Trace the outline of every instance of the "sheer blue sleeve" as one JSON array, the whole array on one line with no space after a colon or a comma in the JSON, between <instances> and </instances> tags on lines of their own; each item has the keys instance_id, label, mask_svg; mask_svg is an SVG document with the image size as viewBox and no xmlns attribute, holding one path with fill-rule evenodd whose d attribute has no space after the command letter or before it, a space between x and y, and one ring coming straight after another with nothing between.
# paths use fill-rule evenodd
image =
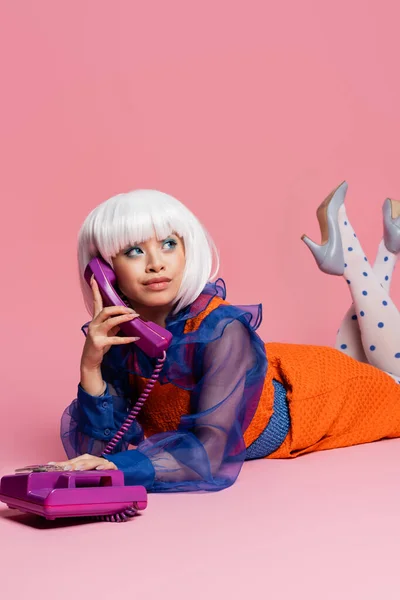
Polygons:
<instances>
[{"instance_id":1,"label":"sheer blue sleeve","mask_svg":"<svg viewBox=\"0 0 400 600\"><path fill-rule=\"evenodd\" d=\"M105 356L101 369L103 379L107 385L105 392L102 396L91 396L79 385L76 399L65 409L61 419L61 438L66 454L70 458L86 453L100 456L107 444L117 432L127 417L130 410L130 392L127 374L121 363L119 347L112 347ZM127 449L129 444L136 445L143 440L143 431L138 422L134 421L115 449L121 451ZM85 333L86 324L82 329Z\"/></svg>"},{"instance_id":2,"label":"sheer blue sleeve","mask_svg":"<svg viewBox=\"0 0 400 600\"><path fill-rule=\"evenodd\" d=\"M141 484L145 480L149 491L164 492L205 490L217 491L232 485L238 476L245 458L245 448L243 433L257 406L264 380L266 368L264 345L247 323L230 318L225 321L221 318L222 330L219 336L210 343L200 344L196 352L195 361L201 365L201 374L192 394L195 411L183 417L177 431L155 434L139 444L137 450L130 450L107 457L125 472L125 479L127 484ZM155 472L150 473L150 465L144 462L145 456L149 459Z\"/></svg>"}]
</instances>

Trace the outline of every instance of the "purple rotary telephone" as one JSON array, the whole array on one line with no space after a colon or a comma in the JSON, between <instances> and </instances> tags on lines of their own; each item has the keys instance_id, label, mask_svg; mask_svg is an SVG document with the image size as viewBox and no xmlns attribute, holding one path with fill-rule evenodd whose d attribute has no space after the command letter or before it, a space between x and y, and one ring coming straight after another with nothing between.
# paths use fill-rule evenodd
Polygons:
<instances>
[{"instance_id":1,"label":"purple rotary telephone","mask_svg":"<svg viewBox=\"0 0 400 600\"><path fill-rule=\"evenodd\" d=\"M0 483L0 500L6 503L9 507L43 516L48 519L63 517L94 516L103 520L114 521L126 521L147 506L147 492L143 486L125 486L123 473L117 470L99 471L64 471L59 467L48 465L32 465L16 470L15 474L2 477ZM154 371L143 392L120 429L107 445L103 454L110 454L135 419L157 380L166 358L166 351L172 340L172 334L156 324L138 318L120 325L121 332L130 337L141 336L136 345L150 357L158 359ZM94 275L105 306L126 306L116 291L116 276L111 267L101 258L93 258L87 266L84 275L86 282L90 285L90 278Z\"/></svg>"}]
</instances>

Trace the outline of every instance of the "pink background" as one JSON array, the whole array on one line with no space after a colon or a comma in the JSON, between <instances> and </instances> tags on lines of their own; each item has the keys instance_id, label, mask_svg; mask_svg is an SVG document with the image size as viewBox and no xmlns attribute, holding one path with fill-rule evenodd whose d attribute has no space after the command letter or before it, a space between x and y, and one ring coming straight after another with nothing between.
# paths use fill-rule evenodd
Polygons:
<instances>
[{"instance_id":1,"label":"pink background","mask_svg":"<svg viewBox=\"0 0 400 600\"><path fill-rule=\"evenodd\" d=\"M79 326L88 319L79 292L75 257L77 232L85 216L96 204L117 193L140 187L156 188L177 196L199 216L218 244L231 303L264 303L264 318L260 334L265 340L333 344L337 327L349 304L348 288L342 279L321 274L299 236L305 232L319 242L315 208L343 178L349 182L347 210L368 255L373 257L382 232L381 206L385 196L400 197L399 158L398 2L394 0L283 1L171 0L167 2L18 0L0 4L0 59L1 63L0 130L3 290L1 303L2 367L0 475L26 462L54 460L64 456L58 434L60 413L75 396L83 338ZM39 545L43 551L29 557L28 574L41 564L48 570L63 564L63 574L78 581L88 569L97 576L100 599L115 590L116 563L106 584L102 580L105 545L118 545L114 556L125 565L121 572L127 577L126 550L130 548L133 568L138 547L147 548L137 564L143 574L131 589L153 597L148 588L151 569L160 568L164 593L180 598L179 561L195 552L196 564L184 568L186 582L207 576L212 582L193 591L192 598L212 596L212 586L235 597L267 589L309 598L376 598L378 593L397 599L392 552L398 553L398 441L310 456L291 462L258 461L246 466L236 487L216 495L153 497L149 511L135 524L107 528L107 539L100 524L51 529L5 516L4 532L15 546L2 548L11 562L22 546ZM165 562L153 550L162 529ZM33 581L27 575L16 588L21 598ZM197 541L192 548L184 536L198 524ZM399 301L400 282L395 278L392 297ZM49 541L60 543L60 553L49 553ZM244 568L243 578L235 579L239 566ZM199 553L208 550L202 566Z\"/></svg>"}]
</instances>

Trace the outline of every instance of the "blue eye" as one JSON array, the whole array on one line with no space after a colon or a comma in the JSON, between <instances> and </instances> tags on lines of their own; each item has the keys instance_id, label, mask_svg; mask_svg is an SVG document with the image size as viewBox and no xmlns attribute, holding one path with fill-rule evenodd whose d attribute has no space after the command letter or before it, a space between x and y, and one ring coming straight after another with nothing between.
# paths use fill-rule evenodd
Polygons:
<instances>
[{"instance_id":1,"label":"blue eye","mask_svg":"<svg viewBox=\"0 0 400 600\"><path fill-rule=\"evenodd\" d=\"M127 257L135 257L144 254L144 252L141 248L137 246L134 246L130 248L124 253ZM164 240L163 243L163 249L165 246L166 250L172 250L177 246L178 242L171 238L170 239Z\"/></svg>"},{"instance_id":2,"label":"blue eye","mask_svg":"<svg viewBox=\"0 0 400 600\"><path fill-rule=\"evenodd\" d=\"M172 249L177 246L177 242L173 239L168 239L167 241L166 239L163 245L169 244L170 246L166 249Z\"/></svg>"},{"instance_id":3,"label":"blue eye","mask_svg":"<svg viewBox=\"0 0 400 600\"><path fill-rule=\"evenodd\" d=\"M132 256L138 256L139 254L144 252L138 247L131 247L126 253L125 251L125 255L129 257ZM139 253L134 252L136 251L139 251Z\"/></svg>"}]
</instances>

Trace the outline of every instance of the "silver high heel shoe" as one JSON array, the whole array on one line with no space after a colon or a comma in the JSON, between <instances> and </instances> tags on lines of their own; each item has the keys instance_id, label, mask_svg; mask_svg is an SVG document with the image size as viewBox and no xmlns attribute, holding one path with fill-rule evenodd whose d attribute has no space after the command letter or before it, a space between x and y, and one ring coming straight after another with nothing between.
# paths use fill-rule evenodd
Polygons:
<instances>
[{"instance_id":1,"label":"silver high heel shoe","mask_svg":"<svg viewBox=\"0 0 400 600\"><path fill-rule=\"evenodd\" d=\"M394 254L398 254L400 251L400 202L386 197L382 208L383 214L384 240L384 244L388 251Z\"/></svg>"},{"instance_id":2,"label":"silver high heel shoe","mask_svg":"<svg viewBox=\"0 0 400 600\"><path fill-rule=\"evenodd\" d=\"M305 235L301 238L310 249L315 259L320 270L326 273L336 275L343 275L344 269L344 257L340 231L338 221L338 215L339 209L344 202L348 186L347 182L344 181L324 200L317 210L317 217L319 222L321 233L321 245L317 244Z\"/></svg>"}]
</instances>

